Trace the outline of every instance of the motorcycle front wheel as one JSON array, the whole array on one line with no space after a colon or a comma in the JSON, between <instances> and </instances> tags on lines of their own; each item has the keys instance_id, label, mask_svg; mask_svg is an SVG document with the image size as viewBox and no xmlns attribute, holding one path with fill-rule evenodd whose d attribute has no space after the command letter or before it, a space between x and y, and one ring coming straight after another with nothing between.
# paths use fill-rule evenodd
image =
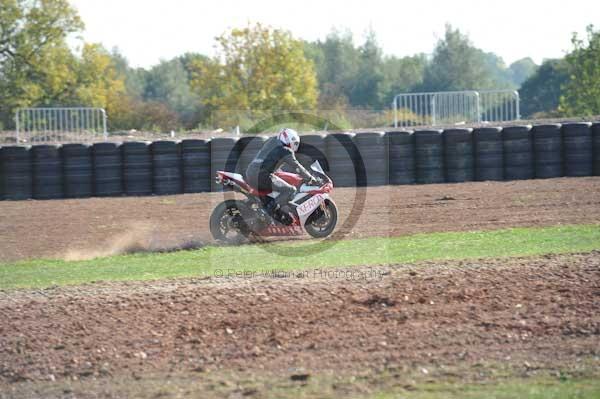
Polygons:
<instances>
[{"instance_id":1,"label":"motorcycle front wheel","mask_svg":"<svg viewBox=\"0 0 600 399\"><path fill-rule=\"evenodd\" d=\"M337 223L337 209L334 203L329 200L325 200L324 204L313 213L307 220L305 224L305 229L310 236L314 238L323 238L329 236L333 231Z\"/></svg>"}]
</instances>

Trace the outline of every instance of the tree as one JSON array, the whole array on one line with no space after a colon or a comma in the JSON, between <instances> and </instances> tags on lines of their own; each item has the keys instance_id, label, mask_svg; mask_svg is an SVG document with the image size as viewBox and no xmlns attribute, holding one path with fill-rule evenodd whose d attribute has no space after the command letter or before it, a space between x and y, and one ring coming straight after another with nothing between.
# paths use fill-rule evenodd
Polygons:
<instances>
[{"instance_id":1,"label":"tree","mask_svg":"<svg viewBox=\"0 0 600 399\"><path fill-rule=\"evenodd\" d=\"M24 95L20 96L16 96L12 98L15 107L24 107L33 105L38 106L51 106L57 103L68 103L72 94L71 90L77 83L77 60L68 47L64 44L59 46L47 47L41 50L39 54L40 58L43 62L28 70L29 79L20 80L20 87L18 88ZM9 72L8 75L17 78L19 71L14 71L14 74ZM11 92L15 95L15 90Z\"/></svg>"},{"instance_id":2,"label":"tree","mask_svg":"<svg viewBox=\"0 0 600 399\"><path fill-rule=\"evenodd\" d=\"M280 30L267 28L259 24L242 29L234 29L216 39L220 49L218 56L208 61L198 60L192 62L192 86L204 104L214 110L243 111L252 111L305 110L314 108L317 101L317 82L313 63L305 57L302 42L293 39L290 33Z\"/></svg>"},{"instance_id":3,"label":"tree","mask_svg":"<svg viewBox=\"0 0 600 399\"><path fill-rule=\"evenodd\" d=\"M385 57L383 64L383 75L384 77L381 89L385 103L391 103L395 95L402 93L411 92L423 84L424 71L427 64L427 60L424 54L399 58L395 57Z\"/></svg>"},{"instance_id":4,"label":"tree","mask_svg":"<svg viewBox=\"0 0 600 399\"><path fill-rule=\"evenodd\" d=\"M423 54L405 57L384 56L378 46L373 32L369 32L364 43L356 48L350 32L332 31L324 41L305 43L305 53L315 64L319 83L320 95L319 102L321 106L336 108L340 106L361 108L379 108L387 106L397 93L420 91L439 91L452 90L517 88L521 82L522 76L529 74L527 60L521 60L512 65L519 77L514 77L513 69L507 68L502 58L491 52L486 52L473 46L465 35L447 25L445 37L437 44L432 61Z\"/></svg>"},{"instance_id":5,"label":"tree","mask_svg":"<svg viewBox=\"0 0 600 399\"><path fill-rule=\"evenodd\" d=\"M126 57L120 53L119 48L113 48L110 54L114 66L118 75L124 77L126 91L128 95L140 100L143 96L146 84L148 71L143 68L131 68Z\"/></svg>"},{"instance_id":6,"label":"tree","mask_svg":"<svg viewBox=\"0 0 600 399\"><path fill-rule=\"evenodd\" d=\"M124 76L118 73L112 58L110 54L99 44L85 44L77 68L77 80L71 101L71 105L83 105L91 107L105 108L109 116L116 116L118 113L127 111L122 109L121 97L126 95Z\"/></svg>"},{"instance_id":7,"label":"tree","mask_svg":"<svg viewBox=\"0 0 600 399\"><path fill-rule=\"evenodd\" d=\"M425 70L423 91L446 91L483 89L494 88L494 80L482 51L474 47L467 36L463 35L459 30L447 25L444 38L438 42L434 51L433 58Z\"/></svg>"},{"instance_id":8,"label":"tree","mask_svg":"<svg viewBox=\"0 0 600 399\"><path fill-rule=\"evenodd\" d=\"M319 102L321 106L344 105L348 104L351 91L358 73L360 54L359 50L354 46L353 38L351 32L347 31L342 32L334 29L326 38L325 41L318 41L310 43L305 43L305 52L310 59L314 62L318 80L320 95Z\"/></svg>"},{"instance_id":9,"label":"tree","mask_svg":"<svg viewBox=\"0 0 600 399\"><path fill-rule=\"evenodd\" d=\"M63 45L66 35L83 30L83 24L76 12L66 0L0 0L0 67L10 61L21 62L28 65L37 58L35 54L51 46Z\"/></svg>"},{"instance_id":10,"label":"tree","mask_svg":"<svg viewBox=\"0 0 600 399\"><path fill-rule=\"evenodd\" d=\"M147 101L153 101L160 102L166 105L171 109L179 114L181 120L184 125L189 128L194 127L198 122L198 117L200 98L190 87L190 75L186 67L186 60L182 57L178 57L168 61L163 61L148 71L143 97ZM189 62L199 62L200 58L195 57L195 61L188 61L187 65L189 66ZM188 57L193 58L190 54Z\"/></svg>"},{"instance_id":11,"label":"tree","mask_svg":"<svg viewBox=\"0 0 600 399\"><path fill-rule=\"evenodd\" d=\"M324 41L309 42L305 43L305 53L315 62L320 92L319 105L323 108L355 107L360 108L378 108L390 102L390 91L392 86L406 85L406 83L398 83L397 79L411 75L413 67L410 62L400 62L394 57L385 58L373 31L368 32L363 44L356 47L351 32L333 30ZM401 70L406 67L406 71Z\"/></svg>"},{"instance_id":12,"label":"tree","mask_svg":"<svg viewBox=\"0 0 600 399\"><path fill-rule=\"evenodd\" d=\"M588 116L600 114L600 31L594 31L592 24L587 27L587 41L578 38L577 34L573 34L572 41L574 49L564 58L567 64L570 77L564 88L563 95L560 100L559 111L566 116L584 115Z\"/></svg>"},{"instance_id":13,"label":"tree","mask_svg":"<svg viewBox=\"0 0 600 399\"><path fill-rule=\"evenodd\" d=\"M526 57L516 61L512 63L509 67L512 82L515 87L519 87L529 78L534 75L538 67L535 63L530 57Z\"/></svg>"},{"instance_id":14,"label":"tree","mask_svg":"<svg viewBox=\"0 0 600 399\"><path fill-rule=\"evenodd\" d=\"M518 87L512 81L512 74L501 57L492 52L487 52L480 49L476 49L484 63L484 70L489 79L488 89L515 89Z\"/></svg>"},{"instance_id":15,"label":"tree","mask_svg":"<svg viewBox=\"0 0 600 399\"><path fill-rule=\"evenodd\" d=\"M73 78L70 63L72 57L66 44L67 35L81 31L83 24L76 12L67 0L0 0L0 121L7 125L12 125L12 117L15 108L48 102L52 99L61 97L64 87L69 85Z\"/></svg>"},{"instance_id":16,"label":"tree","mask_svg":"<svg viewBox=\"0 0 600 399\"><path fill-rule=\"evenodd\" d=\"M521 100L521 112L524 117L549 117L556 116L560 98L562 92L562 88L569 79L566 62L560 59L545 60L534 74L523 83L519 91Z\"/></svg>"},{"instance_id":17,"label":"tree","mask_svg":"<svg viewBox=\"0 0 600 399\"><path fill-rule=\"evenodd\" d=\"M380 107L383 101L383 93L381 89L384 80L383 69L382 51L377 44L374 32L370 30L364 43L359 49L358 69L353 81L352 89L350 91L349 100L351 105L363 107L376 108Z\"/></svg>"},{"instance_id":18,"label":"tree","mask_svg":"<svg viewBox=\"0 0 600 399\"><path fill-rule=\"evenodd\" d=\"M109 117L109 122L111 129L125 130L134 129L148 131L164 132L177 129L180 126L179 115L164 103L153 101L146 101L127 95L121 96L117 99L119 108L118 112L113 112Z\"/></svg>"}]
</instances>

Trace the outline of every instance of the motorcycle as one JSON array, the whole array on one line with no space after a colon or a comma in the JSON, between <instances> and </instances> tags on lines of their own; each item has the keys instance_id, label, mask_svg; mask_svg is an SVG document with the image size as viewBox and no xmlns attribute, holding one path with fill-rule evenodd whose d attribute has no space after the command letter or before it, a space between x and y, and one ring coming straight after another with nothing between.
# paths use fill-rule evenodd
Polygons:
<instances>
[{"instance_id":1,"label":"motorcycle","mask_svg":"<svg viewBox=\"0 0 600 399\"><path fill-rule=\"evenodd\" d=\"M308 233L313 238L323 238L329 236L333 231L337 222L337 207L329 195L333 190L333 182L325 173L317 160L309 167L315 172L318 185L308 185L300 175L279 170L273 173L297 189L295 196L284 209L279 209L273 206L279 193L272 191L260 191L252 187L246 182L241 174L223 171L216 171L216 182L234 191L245 195L246 199L242 200L232 199L221 202L213 211L210 217L210 230L214 240L230 243L239 243L246 239L267 237L298 236Z\"/></svg>"}]
</instances>

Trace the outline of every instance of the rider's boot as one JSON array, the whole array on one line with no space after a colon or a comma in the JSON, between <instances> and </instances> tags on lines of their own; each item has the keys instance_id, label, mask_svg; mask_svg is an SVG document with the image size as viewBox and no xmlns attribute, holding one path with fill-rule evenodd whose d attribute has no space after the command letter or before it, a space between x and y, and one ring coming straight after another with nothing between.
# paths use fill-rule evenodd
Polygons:
<instances>
[{"instance_id":1,"label":"rider's boot","mask_svg":"<svg viewBox=\"0 0 600 399\"><path fill-rule=\"evenodd\" d=\"M289 203L295 195L296 191L295 189L289 189L291 190L287 190L280 192L280 194L276 199L277 205L279 209L283 212L287 214L289 214L291 210Z\"/></svg>"},{"instance_id":2,"label":"rider's boot","mask_svg":"<svg viewBox=\"0 0 600 399\"><path fill-rule=\"evenodd\" d=\"M277 209L279 209L279 206L276 200L271 198L267 202L264 207L268 214L272 216Z\"/></svg>"},{"instance_id":3,"label":"rider's boot","mask_svg":"<svg viewBox=\"0 0 600 399\"><path fill-rule=\"evenodd\" d=\"M287 190L283 189L285 190L280 191L276 199L272 201L271 206L272 207L270 211L272 216L277 220L284 224L290 224L293 220L293 218L290 205L287 204L290 202L293 197L295 190Z\"/></svg>"}]
</instances>

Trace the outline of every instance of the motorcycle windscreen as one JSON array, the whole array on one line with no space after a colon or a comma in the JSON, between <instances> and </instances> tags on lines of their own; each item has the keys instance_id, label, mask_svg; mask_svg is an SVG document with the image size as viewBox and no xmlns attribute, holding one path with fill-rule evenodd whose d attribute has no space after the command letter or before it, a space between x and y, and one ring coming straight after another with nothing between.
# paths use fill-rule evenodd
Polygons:
<instances>
[{"instance_id":1,"label":"motorcycle windscreen","mask_svg":"<svg viewBox=\"0 0 600 399\"><path fill-rule=\"evenodd\" d=\"M322 174L325 174L318 160L311 164L311 169Z\"/></svg>"}]
</instances>

